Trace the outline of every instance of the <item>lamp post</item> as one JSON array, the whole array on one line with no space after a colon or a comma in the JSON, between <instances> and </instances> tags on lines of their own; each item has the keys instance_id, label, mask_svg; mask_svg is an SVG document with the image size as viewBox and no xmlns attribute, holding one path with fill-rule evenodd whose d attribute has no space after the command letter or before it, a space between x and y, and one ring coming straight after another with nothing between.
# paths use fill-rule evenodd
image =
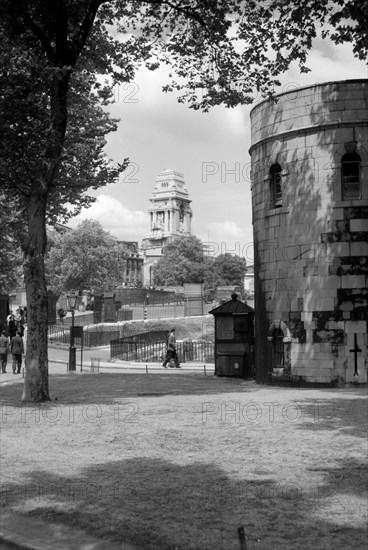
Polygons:
<instances>
[{"instance_id":1,"label":"lamp post","mask_svg":"<svg viewBox=\"0 0 368 550\"><path fill-rule=\"evenodd\" d=\"M69 371L76 371L76 348L74 345L74 318L75 310L78 304L78 295L73 293L74 294L67 295L68 307L72 314L72 322L70 330L70 337L69 358Z\"/></svg>"}]
</instances>

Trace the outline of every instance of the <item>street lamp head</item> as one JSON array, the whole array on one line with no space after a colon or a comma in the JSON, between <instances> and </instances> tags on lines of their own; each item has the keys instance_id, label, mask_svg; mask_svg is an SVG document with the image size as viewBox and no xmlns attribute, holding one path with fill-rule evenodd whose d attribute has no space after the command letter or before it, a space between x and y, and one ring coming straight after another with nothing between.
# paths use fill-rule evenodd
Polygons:
<instances>
[{"instance_id":1,"label":"street lamp head","mask_svg":"<svg viewBox=\"0 0 368 550\"><path fill-rule=\"evenodd\" d=\"M74 310L77 308L78 304L79 298L78 294L74 293L67 295L68 306L69 310L75 311Z\"/></svg>"}]
</instances>

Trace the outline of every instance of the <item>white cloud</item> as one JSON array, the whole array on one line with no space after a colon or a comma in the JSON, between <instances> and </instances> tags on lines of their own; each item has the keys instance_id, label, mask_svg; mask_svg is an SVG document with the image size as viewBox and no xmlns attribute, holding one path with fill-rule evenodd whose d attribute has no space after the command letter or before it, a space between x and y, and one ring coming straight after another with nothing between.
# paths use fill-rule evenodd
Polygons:
<instances>
[{"instance_id":1,"label":"white cloud","mask_svg":"<svg viewBox=\"0 0 368 550\"><path fill-rule=\"evenodd\" d=\"M253 240L252 229L243 228L233 221L227 220L222 222L212 222L207 227L207 235L202 230L202 234L197 234L203 243L207 243L209 251L212 255L231 253L245 258L249 264L253 264Z\"/></svg>"},{"instance_id":2,"label":"white cloud","mask_svg":"<svg viewBox=\"0 0 368 550\"><path fill-rule=\"evenodd\" d=\"M308 57L307 66L313 69L308 73L300 74L296 63L294 63L288 72L281 80L283 85L281 91L288 91L288 87L294 84L294 88L301 86L309 86L318 83L324 83L332 81L367 78L368 74L366 65L362 62L352 57L351 48L351 44L336 45L327 40L316 40L313 48L310 52Z\"/></svg>"},{"instance_id":3,"label":"white cloud","mask_svg":"<svg viewBox=\"0 0 368 550\"><path fill-rule=\"evenodd\" d=\"M147 231L148 225L148 216L144 212L137 210L134 211L130 210L118 200L110 196L102 194L98 196L97 201L89 209L83 209L80 214L68 222L69 226L74 228L83 220L88 219L92 219L99 222L105 231L109 231L114 236L121 240L141 240L143 236Z\"/></svg>"},{"instance_id":4,"label":"white cloud","mask_svg":"<svg viewBox=\"0 0 368 550\"><path fill-rule=\"evenodd\" d=\"M235 222L229 221L224 221L222 222L213 222L209 224L209 229L210 235L212 235L219 239L228 239L233 240L242 237L243 231Z\"/></svg>"}]
</instances>

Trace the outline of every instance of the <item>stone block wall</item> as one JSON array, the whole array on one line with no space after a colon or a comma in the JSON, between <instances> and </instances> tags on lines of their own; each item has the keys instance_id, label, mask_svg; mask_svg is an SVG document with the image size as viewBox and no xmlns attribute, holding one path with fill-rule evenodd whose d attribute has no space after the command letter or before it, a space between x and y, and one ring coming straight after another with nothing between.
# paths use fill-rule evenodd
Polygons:
<instances>
[{"instance_id":1,"label":"stone block wall","mask_svg":"<svg viewBox=\"0 0 368 550\"><path fill-rule=\"evenodd\" d=\"M263 383L274 376L273 367L277 353L275 346L275 330L283 333L285 367L284 376L294 381L328 384L351 382L367 383L368 254L368 80L354 80L316 85L285 93L260 103L251 111L252 143L250 151L252 162L252 196L255 260L256 360L257 380ZM360 156L360 196L346 201L342 193L341 159L349 151ZM277 163L280 168L281 203L275 207L269 168Z\"/></svg>"}]
</instances>

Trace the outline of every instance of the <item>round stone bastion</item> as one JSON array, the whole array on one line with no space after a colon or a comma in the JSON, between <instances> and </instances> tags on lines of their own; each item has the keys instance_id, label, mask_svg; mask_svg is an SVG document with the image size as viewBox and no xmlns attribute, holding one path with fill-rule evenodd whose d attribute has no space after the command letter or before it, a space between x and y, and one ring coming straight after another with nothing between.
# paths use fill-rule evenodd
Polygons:
<instances>
[{"instance_id":1,"label":"round stone bastion","mask_svg":"<svg viewBox=\"0 0 368 550\"><path fill-rule=\"evenodd\" d=\"M368 256L368 79L330 82L290 90L259 103L251 110L251 186L254 240L255 298L255 328L256 334L255 365L258 382L326 385L367 384Z\"/></svg>"}]
</instances>

